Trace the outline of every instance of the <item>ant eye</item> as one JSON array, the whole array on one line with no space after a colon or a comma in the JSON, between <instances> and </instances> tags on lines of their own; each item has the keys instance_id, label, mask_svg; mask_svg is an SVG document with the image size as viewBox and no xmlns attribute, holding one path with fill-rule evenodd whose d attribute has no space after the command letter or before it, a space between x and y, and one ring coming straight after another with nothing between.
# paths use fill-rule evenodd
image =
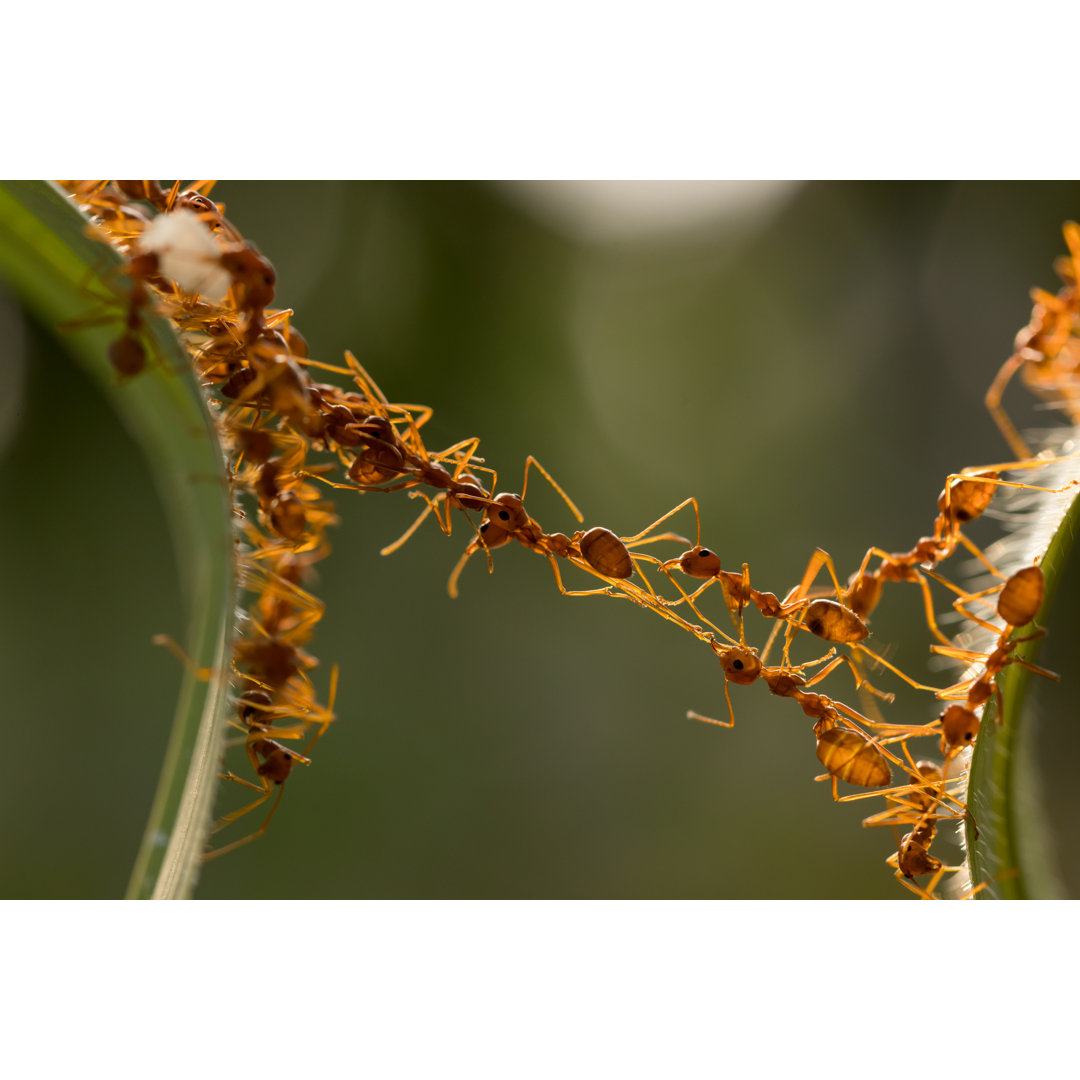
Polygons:
<instances>
[{"instance_id":1,"label":"ant eye","mask_svg":"<svg viewBox=\"0 0 1080 1080\"><path fill-rule=\"evenodd\" d=\"M483 533L489 530L490 522L483 522L480 527L480 532Z\"/></svg>"},{"instance_id":2,"label":"ant eye","mask_svg":"<svg viewBox=\"0 0 1080 1080\"><path fill-rule=\"evenodd\" d=\"M742 660L735 660L732 666L739 670L742 670L744 666Z\"/></svg>"},{"instance_id":3,"label":"ant eye","mask_svg":"<svg viewBox=\"0 0 1080 1080\"><path fill-rule=\"evenodd\" d=\"M702 548L699 553L700 556L704 558L708 558L712 556L713 553L708 549Z\"/></svg>"},{"instance_id":4,"label":"ant eye","mask_svg":"<svg viewBox=\"0 0 1080 1080\"><path fill-rule=\"evenodd\" d=\"M500 510L498 513L498 517L502 520L505 521L509 520L510 516L508 511L504 510Z\"/></svg>"}]
</instances>

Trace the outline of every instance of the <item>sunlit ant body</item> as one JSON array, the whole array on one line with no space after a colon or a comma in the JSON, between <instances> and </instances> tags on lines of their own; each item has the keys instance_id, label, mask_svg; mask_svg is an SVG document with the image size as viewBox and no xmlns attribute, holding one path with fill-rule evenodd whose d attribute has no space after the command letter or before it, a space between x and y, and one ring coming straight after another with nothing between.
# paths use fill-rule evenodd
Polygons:
<instances>
[{"instance_id":1,"label":"sunlit ant body","mask_svg":"<svg viewBox=\"0 0 1080 1080\"><path fill-rule=\"evenodd\" d=\"M203 862L216 859L259 838L267 831L284 794L284 785L296 763L308 765L312 762L308 755L334 719L333 709L336 696L338 670L336 665L332 672L327 709L312 708L299 716L307 724L318 723L318 728L300 752L293 750L278 740L302 738L302 729L297 726L279 727L274 722L298 714L275 704L274 696L258 682L241 693L237 702L237 710L241 726L246 729L246 735L241 741L259 783L255 783L228 771L220 774L222 778L257 792L259 797L244 806L221 817L212 830L212 835L262 806L277 792L270 809L259 828L245 836L203 854Z\"/></svg>"},{"instance_id":2,"label":"sunlit ant body","mask_svg":"<svg viewBox=\"0 0 1080 1080\"><path fill-rule=\"evenodd\" d=\"M1079 357L1074 344L1080 306L1078 283L1080 276L1080 225L1068 221L1062 229L1070 254L1055 265L1066 286L1055 295L1036 288L1031 293L1034 305L1030 322L1016 336L1012 355L1002 365L986 393L985 404L1014 453L1021 458L1032 458L1032 453L1000 403L1007 385L1018 371L1031 390L1051 404L1064 409L1074 424L1080 419L1080 395L1075 386Z\"/></svg>"},{"instance_id":3,"label":"sunlit ant body","mask_svg":"<svg viewBox=\"0 0 1080 1080\"><path fill-rule=\"evenodd\" d=\"M544 468L530 455L526 462L522 494L501 493L488 500L485 516L475 539L468 545L448 581L448 591L451 597L458 596L457 581L468 559L480 549L490 552L514 540L548 559L559 591L566 596L621 595L686 628L690 625L665 607L659 599L647 577L639 570L639 561L660 566L660 559L632 550L636 546L670 540L687 544L686 538L674 533L654 533L655 529L693 500L686 500L634 535L620 538L612 530L599 526L567 535L561 532L547 533L529 515L524 505L529 468L535 466L565 501L580 524L584 516ZM600 589L570 590L565 587L559 567L559 560L568 562L605 583ZM636 570L640 574L644 588L631 580Z\"/></svg>"},{"instance_id":4,"label":"sunlit ant body","mask_svg":"<svg viewBox=\"0 0 1080 1080\"><path fill-rule=\"evenodd\" d=\"M968 613L968 617L999 634L995 648L987 653L935 645L932 652L982 667L980 674L957 683L938 692L937 697L955 702L946 707L940 718L943 751L952 757L974 742L978 735L981 724L977 711L996 695L998 725L1002 720L1002 692L995 679L1010 665L1017 664L1043 677L1057 681L1059 675L1016 656L1015 651L1020 645L1043 637L1047 631L1040 629L1023 636L1016 636L1014 631L1033 622L1042 605L1045 594L1044 576L1039 566L1028 566L1017 571L1001 587L997 603L997 612L1006 625L1000 629Z\"/></svg>"}]
</instances>

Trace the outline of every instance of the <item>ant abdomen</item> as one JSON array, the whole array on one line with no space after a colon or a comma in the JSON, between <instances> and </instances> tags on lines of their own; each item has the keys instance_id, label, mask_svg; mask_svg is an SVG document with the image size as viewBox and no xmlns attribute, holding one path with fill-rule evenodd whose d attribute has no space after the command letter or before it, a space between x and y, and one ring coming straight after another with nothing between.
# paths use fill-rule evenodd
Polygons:
<instances>
[{"instance_id":1,"label":"ant abdomen","mask_svg":"<svg viewBox=\"0 0 1080 1080\"><path fill-rule=\"evenodd\" d=\"M634 567L629 551L624 543L610 530L603 527L595 527L586 532L580 539L579 544L582 556L587 563L600 574L611 578L626 579L632 576Z\"/></svg>"}]
</instances>

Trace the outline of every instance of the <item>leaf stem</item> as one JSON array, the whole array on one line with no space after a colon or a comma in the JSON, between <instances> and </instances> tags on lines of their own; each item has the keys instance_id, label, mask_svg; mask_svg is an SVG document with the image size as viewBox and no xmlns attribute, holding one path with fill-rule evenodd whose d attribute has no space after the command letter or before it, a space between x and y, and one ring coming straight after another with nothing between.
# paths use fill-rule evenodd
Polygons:
<instances>
[{"instance_id":1,"label":"leaf stem","mask_svg":"<svg viewBox=\"0 0 1080 1080\"><path fill-rule=\"evenodd\" d=\"M108 344L116 338L121 314L118 302L115 324L82 328L64 336L64 344L96 381L145 454L166 509L188 608L185 648L193 663L184 675L163 770L127 893L128 898L181 898L191 896L205 844L224 739L236 586L231 500L225 461L213 421L184 348L167 320L149 314L144 321L152 361L141 374L121 383L108 358ZM84 318L98 302L89 292L109 294L122 260L110 248L87 235L87 221L58 188L45 182L0 182L0 273L22 300L49 327ZM209 680L199 679L199 668L215 673Z\"/></svg>"}]
</instances>

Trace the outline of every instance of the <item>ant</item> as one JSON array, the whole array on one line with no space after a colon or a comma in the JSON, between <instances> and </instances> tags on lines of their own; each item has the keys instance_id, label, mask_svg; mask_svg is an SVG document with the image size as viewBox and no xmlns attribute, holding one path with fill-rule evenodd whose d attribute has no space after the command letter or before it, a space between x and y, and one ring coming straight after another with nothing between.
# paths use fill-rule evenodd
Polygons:
<instances>
[{"instance_id":1,"label":"ant","mask_svg":"<svg viewBox=\"0 0 1080 1080\"><path fill-rule=\"evenodd\" d=\"M886 863L895 870L894 875L901 885L922 899L929 900L935 899L934 891L944 875L964 871L965 865L949 866L931 854L929 849L937 833L936 819L940 819L930 806L913 824L911 831L904 835L898 844L898 850L887 858ZM991 882L985 881L963 893L960 899L971 899ZM924 888L915 879L928 874L933 876ZM947 813L946 818L950 819L954 816Z\"/></svg>"},{"instance_id":2,"label":"ant","mask_svg":"<svg viewBox=\"0 0 1080 1080\"><path fill-rule=\"evenodd\" d=\"M1076 288L1080 274L1080 224L1068 221L1062 229L1070 255L1055 265L1066 286L1056 296L1041 289L1033 289L1031 293L1034 304L1030 322L1016 336L1012 353L999 370L985 396L986 406L1012 450L1019 458L1032 458L1032 453L1001 405L1003 393L1018 370L1033 392L1060 406L1064 395L1066 402L1065 409L1075 423L1077 419L1071 384L1077 371L1077 358L1067 353L1066 346L1074 332L1080 299Z\"/></svg>"},{"instance_id":3,"label":"ant","mask_svg":"<svg viewBox=\"0 0 1080 1080\"><path fill-rule=\"evenodd\" d=\"M885 797L887 808L864 819L863 827L910 825L917 822L921 816L936 807L950 804L950 812L937 814L939 818L959 819L971 816L962 798L946 789L950 783L963 783L963 776L949 776L951 758L941 765L929 760L914 761L907 744L907 737L900 737L901 745L906 762L904 768L910 778L907 784L881 791L849 795L842 798L839 802L850 802L872 797ZM916 732L908 734L929 734L933 732ZM896 740L884 739L883 743Z\"/></svg>"},{"instance_id":4,"label":"ant","mask_svg":"<svg viewBox=\"0 0 1080 1080\"><path fill-rule=\"evenodd\" d=\"M276 786L277 793L269 812L259 828L244 837L202 855L203 862L218 858L262 836L267 830L284 794L284 785L296 763L308 765L312 762L308 755L334 719L333 710L337 687L338 669L336 665L332 671L328 704L325 710L320 710L319 727L301 751L295 751L283 745L278 739L297 739L302 736L295 727L279 728L269 723L271 716L281 715L274 707L272 695L258 684L241 693L237 703L237 709L241 724L247 731L246 737L241 740L253 769L260 781L256 784L229 771L219 774L221 778L232 781L259 793L255 800L219 819L211 831L211 836L255 810L272 797Z\"/></svg>"},{"instance_id":5,"label":"ant","mask_svg":"<svg viewBox=\"0 0 1080 1080\"><path fill-rule=\"evenodd\" d=\"M1026 462L1012 462L949 474L938 502L939 512L932 537L925 537L908 553L889 553L877 547L870 548L846 588L840 586L831 557L819 547L811 559L801 583L784 599L781 618L795 609L800 597L806 597L814 579L823 565L827 569L835 588L840 611L831 613L835 625L822 617L820 628L809 626L812 631L830 641L845 641L844 634L856 635L860 619L875 610L885 581L911 581L922 589L927 624L944 648L934 650L944 652L953 647L937 626L926 574L967 600L974 598L933 571L933 567L952 553L958 544L963 544L996 576L1003 577L977 547L962 534L959 527L985 513L998 487L1005 486L1059 494L1077 484L1075 479L1057 490L1000 479L1000 471L1043 466L1059 459L1050 458ZM846 640L854 651L863 653L916 688L938 693L937 689L918 683L856 640ZM815 614L814 605L832 601L812 601L806 609L806 617L795 617L785 635L785 662L793 631ZM881 559L878 567L870 572L869 565L873 557Z\"/></svg>"},{"instance_id":6,"label":"ant","mask_svg":"<svg viewBox=\"0 0 1080 1080\"><path fill-rule=\"evenodd\" d=\"M182 291L203 293L214 299L221 297L232 287L236 310L248 316L247 340L255 341L263 327L263 309L273 300L274 269L250 243L237 242L221 247L203 220L208 214L189 208L192 204L216 206L194 190L177 199L178 183L167 196L156 181L118 181L120 192L147 201L163 212L151 220L137 207L124 204L116 196L102 190L86 200L89 210L102 214L104 220L124 220L131 241L123 270L133 283L124 305L123 333L109 348L109 359L122 379L130 378L144 370L147 362L146 349L142 341L143 313L152 300L151 288L164 296L175 296L174 278ZM91 324L84 320L79 325Z\"/></svg>"},{"instance_id":7,"label":"ant","mask_svg":"<svg viewBox=\"0 0 1080 1080\"><path fill-rule=\"evenodd\" d=\"M724 692L730 718L727 722L706 717L692 711L687 713L688 718L725 727L734 726L734 715L727 684L749 685L761 677L773 694L794 699L811 719L815 720L814 731L817 741L817 757L827 770L827 778L831 779L833 800L840 801L836 782L840 780L862 787L885 787L893 780L889 760L902 766L900 761L884 750L881 743L865 735L856 725L874 726L871 721L843 703L807 689L821 681L846 658L835 656L835 649L815 660L796 666L765 666L754 648L739 643L723 644L707 634L708 642L721 663L724 675ZM823 663L827 665L809 679L803 677L802 672Z\"/></svg>"},{"instance_id":8,"label":"ant","mask_svg":"<svg viewBox=\"0 0 1080 1080\"><path fill-rule=\"evenodd\" d=\"M748 603L752 603L764 617L779 620L763 651L766 656L781 625L786 624L782 666L788 666L791 641L800 629L807 629L820 638L834 644L846 644L888 668L917 688L930 689L915 682L860 643L871 633L860 614L847 605L845 592L839 585L831 557L821 549L817 550L808 565L802 581L782 600L772 593L751 588L748 564L744 563L740 574L722 569L720 558L716 553L700 544L700 518L696 500L690 499L697 521L697 539L694 546L677 557L659 565L683 595L678 601L662 601L671 607L687 601L699 618L703 617L693 602L708 588L719 582L726 607L738 631L740 642L745 644L742 613ZM808 597L809 587L822 565L826 565L835 584L838 600ZM694 578L705 579L703 584L688 596L674 581L669 571L675 568ZM857 686L865 686L870 693L887 700L892 697L879 691L865 679L853 661L845 657L854 674Z\"/></svg>"},{"instance_id":9,"label":"ant","mask_svg":"<svg viewBox=\"0 0 1080 1080\"><path fill-rule=\"evenodd\" d=\"M469 558L483 547L489 552L514 540L549 559L559 591L566 596L612 595L612 588L641 606L648 607L670 620L688 626L683 620L663 607L647 577L639 570L645 589L630 581L640 560L660 565L660 559L631 550L634 546L669 540L688 543L686 538L670 532L651 535L658 526L694 500L688 498L635 535L621 538L604 526L575 531L571 536L561 533L547 534L523 507L529 468L534 465L566 502L579 523L583 523L583 515L545 469L531 455L527 458L521 495L501 492L489 500L486 513L477 536L468 546L451 574L448 584L449 595L456 598L458 578ZM557 561L561 558L608 583L603 588L592 590L569 590L564 587Z\"/></svg>"},{"instance_id":10,"label":"ant","mask_svg":"<svg viewBox=\"0 0 1080 1080\"><path fill-rule=\"evenodd\" d=\"M1060 676L1014 655L1018 646L1045 636L1046 631L1040 628L1025 636L1015 637L1015 629L1033 622L1042 604L1045 593L1045 583L1041 569L1037 566L1023 567L1010 577L1001 589L997 605L998 613L1005 623L994 649L987 654L952 647L930 646L933 652L970 664L981 664L982 673L938 692L937 697L946 700L958 699L941 714L942 748L952 757L974 742L979 732L980 720L974 711L996 696L998 725L1002 722L1003 700L1001 688L994 681L1010 664L1018 664L1034 673L1056 681ZM997 627L975 618L980 625L996 631Z\"/></svg>"}]
</instances>

